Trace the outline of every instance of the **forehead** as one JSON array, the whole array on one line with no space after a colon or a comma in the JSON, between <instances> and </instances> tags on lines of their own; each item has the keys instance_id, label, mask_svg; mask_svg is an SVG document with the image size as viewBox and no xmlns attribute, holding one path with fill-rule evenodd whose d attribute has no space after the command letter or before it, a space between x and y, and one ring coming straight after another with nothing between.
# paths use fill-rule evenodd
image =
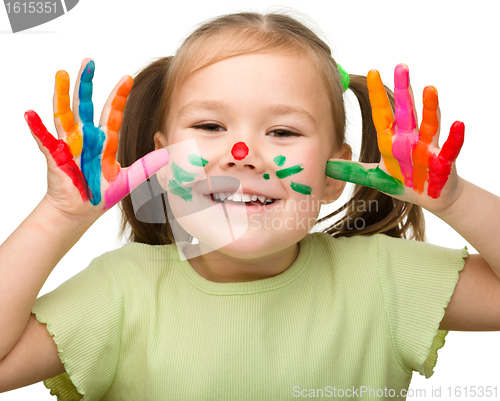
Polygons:
<instances>
[{"instance_id":1,"label":"forehead","mask_svg":"<svg viewBox=\"0 0 500 401\"><path fill-rule=\"evenodd\" d=\"M256 112L260 109L268 109L277 105L286 105L306 111L318 124L318 128L328 123L331 118L331 109L328 95L314 64L309 57L301 55L255 54L247 54L226 59L203 68L188 77L180 87L174 96L169 113L171 118L175 120L180 111L191 103L202 100L213 100L228 104L241 112L250 111Z\"/></svg>"}]
</instances>

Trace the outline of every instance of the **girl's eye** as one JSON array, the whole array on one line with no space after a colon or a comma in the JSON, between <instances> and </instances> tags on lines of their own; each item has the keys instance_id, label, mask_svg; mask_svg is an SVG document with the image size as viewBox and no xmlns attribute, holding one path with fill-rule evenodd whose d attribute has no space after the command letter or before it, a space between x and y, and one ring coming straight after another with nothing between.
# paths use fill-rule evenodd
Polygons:
<instances>
[{"instance_id":1,"label":"girl's eye","mask_svg":"<svg viewBox=\"0 0 500 401\"><path fill-rule=\"evenodd\" d=\"M269 134L274 133L276 135L270 135L280 138L282 138L294 136L301 136L300 134L287 130L282 129L278 129L278 130L271 131Z\"/></svg>"},{"instance_id":2,"label":"girl's eye","mask_svg":"<svg viewBox=\"0 0 500 401\"><path fill-rule=\"evenodd\" d=\"M195 129L201 129L212 132L220 130L217 128L223 128L219 125L214 123L209 123L207 124L203 124L194 126Z\"/></svg>"},{"instance_id":3,"label":"girl's eye","mask_svg":"<svg viewBox=\"0 0 500 401\"><path fill-rule=\"evenodd\" d=\"M273 136L279 138L284 138L294 136L301 136L300 134L287 130L283 129L280 129L269 132L268 135ZM215 132L223 130L223 129L224 128L217 124L213 123L206 123L208 124L204 124L196 125L192 128L205 130L211 132Z\"/></svg>"}]
</instances>

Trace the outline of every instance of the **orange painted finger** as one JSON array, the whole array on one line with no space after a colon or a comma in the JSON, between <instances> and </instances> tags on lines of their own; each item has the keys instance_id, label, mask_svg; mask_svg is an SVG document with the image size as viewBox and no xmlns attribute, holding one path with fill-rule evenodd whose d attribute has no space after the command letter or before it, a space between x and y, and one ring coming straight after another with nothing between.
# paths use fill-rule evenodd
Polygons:
<instances>
[{"instance_id":1,"label":"orange painted finger","mask_svg":"<svg viewBox=\"0 0 500 401\"><path fill-rule=\"evenodd\" d=\"M127 76L120 81L111 94L104 109L103 115L101 119L101 126L105 127L106 135L106 146L103 155L101 165L103 175L108 182L114 181L120 170L120 166L116 159L116 154L118 146L118 133L120 129L123 117L123 113L127 99L133 85L133 77Z\"/></svg>"},{"instance_id":2,"label":"orange painted finger","mask_svg":"<svg viewBox=\"0 0 500 401\"><path fill-rule=\"evenodd\" d=\"M394 120L393 112L379 73L377 70L370 70L367 76L367 84L369 92L370 103L372 108L372 118L377 132L381 133L387 131L392 131Z\"/></svg>"},{"instance_id":3,"label":"orange painted finger","mask_svg":"<svg viewBox=\"0 0 500 401\"><path fill-rule=\"evenodd\" d=\"M83 143L83 138L80 130L75 122L73 113L70 108L70 100L69 93L70 81L69 76L66 71L57 71L55 79L54 110L54 116L59 138L61 139L65 139L73 156L77 156L81 154ZM60 131L62 127L63 132Z\"/></svg>"},{"instance_id":4,"label":"orange painted finger","mask_svg":"<svg viewBox=\"0 0 500 401\"><path fill-rule=\"evenodd\" d=\"M431 86L427 86L424 90L423 95L423 114L419 132L419 140L414 146L412 154L412 158L414 165L413 178L415 191L421 194L423 193L425 184L428 179L428 170L430 151L429 146L439 129L439 121L438 108L439 104L437 91L435 87Z\"/></svg>"},{"instance_id":5,"label":"orange painted finger","mask_svg":"<svg viewBox=\"0 0 500 401\"><path fill-rule=\"evenodd\" d=\"M424 89L423 96L423 110L422 121L419 132L419 140L424 143L429 144L431 143L433 138L438 131L439 126L438 107L439 105L437 89L432 86L428 86Z\"/></svg>"}]
</instances>

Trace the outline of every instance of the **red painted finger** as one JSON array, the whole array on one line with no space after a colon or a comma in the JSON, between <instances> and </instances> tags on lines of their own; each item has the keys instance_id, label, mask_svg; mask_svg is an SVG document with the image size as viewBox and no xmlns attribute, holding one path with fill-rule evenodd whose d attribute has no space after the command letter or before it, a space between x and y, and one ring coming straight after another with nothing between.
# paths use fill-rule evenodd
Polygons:
<instances>
[{"instance_id":1,"label":"red painted finger","mask_svg":"<svg viewBox=\"0 0 500 401\"><path fill-rule=\"evenodd\" d=\"M457 121L451 126L449 136L438 155L432 154L429 157L429 176L428 195L434 198L439 198L442 189L446 183L452 167L453 162L456 160L464 142L464 134L465 128L463 122Z\"/></svg>"},{"instance_id":2,"label":"red painted finger","mask_svg":"<svg viewBox=\"0 0 500 401\"><path fill-rule=\"evenodd\" d=\"M61 139L56 140L53 135L49 133L37 113L31 110L30 110L25 113L25 118L34 136L36 136L44 147L48 150L52 158L56 164L65 174L69 176L75 186L78 190L84 202L89 200L91 198L91 194L84 176L79 168L73 159L73 156L67 143Z\"/></svg>"}]
</instances>

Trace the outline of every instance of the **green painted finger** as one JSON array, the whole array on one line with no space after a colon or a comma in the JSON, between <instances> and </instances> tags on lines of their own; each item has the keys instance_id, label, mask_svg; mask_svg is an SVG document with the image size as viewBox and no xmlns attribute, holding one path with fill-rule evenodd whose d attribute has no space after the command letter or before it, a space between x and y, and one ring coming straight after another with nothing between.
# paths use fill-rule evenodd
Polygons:
<instances>
[{"instance_id":1,"label":"green painted finger","mask_svg":"<svg viewBox=\"0 0 500 401\"><path fill-rule=\"evenodd\" d=\"M343 181L349 182L373 188L388 194L395 195L403 195L405 192L405 187L402 182L401 182L385 172L377 166L376 168L368 169L356 162L348 161L327 161L326 170L326 175L331 178Z\"/></svg>"}]
</instances>

